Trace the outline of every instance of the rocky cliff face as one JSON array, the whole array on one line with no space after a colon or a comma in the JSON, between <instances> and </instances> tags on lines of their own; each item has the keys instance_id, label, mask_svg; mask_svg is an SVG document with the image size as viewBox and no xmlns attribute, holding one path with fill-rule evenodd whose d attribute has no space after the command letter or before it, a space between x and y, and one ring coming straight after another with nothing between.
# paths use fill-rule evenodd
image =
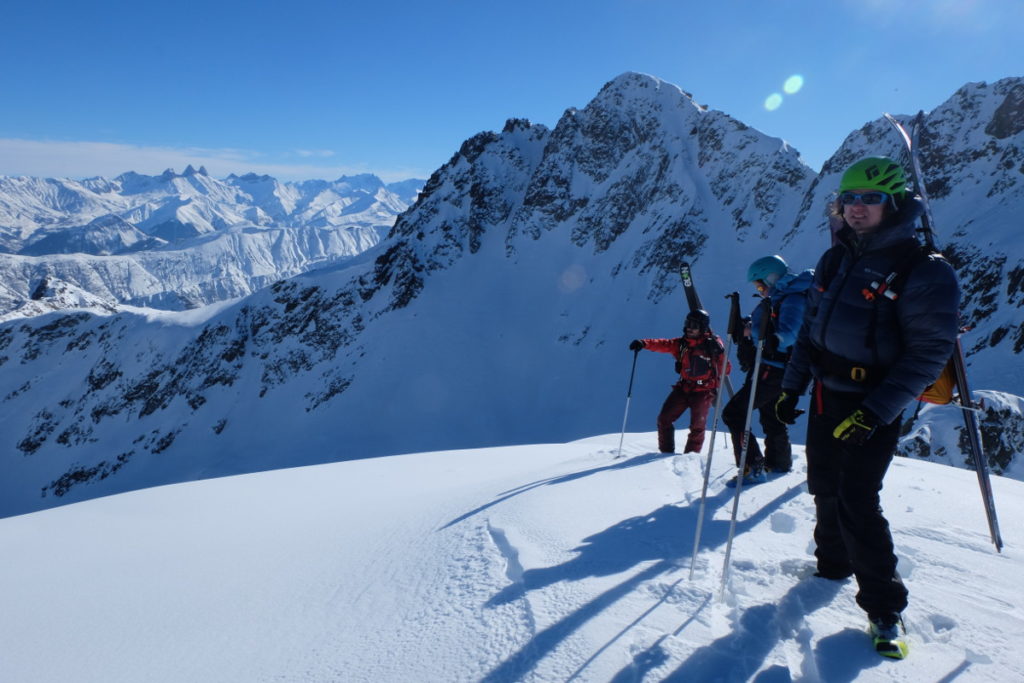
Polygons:
<instances>
[{"instance_id":1,"label":"rocky cliff face","mask_svg":"<svg viewBox=\"0 0 1024 683\"><path fill-rule=\"evenodd\" d=\"M568 109L553 130L511 119L501 134L485 133L468 140L457 155L427 183L417 210L403 217L396 226L396 238L406 242L423 242L434 264L450 263L452 254L477 253L487 233L499 232L507 258L514 258L523 244L557 234L585 253L622 252L614 270L627 269L653 275L652 294L660 296L674 289L678 265L711 249L732 249L735 243L768 241L787 226L799 201L815 176L799 159L798 153L780 140L763 135L721 112L707 111L679 88L641 74L626 74L607 84L583 110Z\"/></svg>"},{"instance_id":2,"label":"rocky cliff face","mask_svg":"<svg viewBox=\"0 0 1024 683\"><path fill-rule=\"evenodd\" d=\"M568 110L553 129L511 119L501 132L475 135L429 179L415 207L400 216L388 237L353 261L279 283L232 305L186 313L56 314L0 324L0 431L8 446L0 456L0 515L171 481L397 452L527 442L560 441L619 430L630 355L625 346L633 337L677 335L685 310L675 268L684 259L695 264L696 281L717 328L725 323L725 293L742 287L747 264L765 253L781 252L798 268L810 266L829 242L821 207L845 164L866 153L899 153L898 140L877 121L850 136L819 176L801 163L795 150L719 112L707 111L676 87L640 74L625 74L607 84L586 108ZM979 244L1010 216L1007 209L1019 192L1019 167L1001 162L1004 146L1024 147L1011 122L1013 82L965 87L972 109L958 107L959 93L931 117L968 112L955 126L931 118L930 153L962 158L964 146L994 140L990 154L961 168L971 178L935 200L936 219L953 244ZM672 375L670 362L645 353L638 369L629 430L650 431ZM1021 260L1005 231L1006 258L993 284L973 291L968 308L980 313L985 292L995 292L995 308L973 334L990 341L999 321L1014 316L1013 264ZM1015 379L987 368L1014 348L970 340L977 388L1013 391ZM967 289L990 259L966 257L958 265ZM991 125L1003 138L984 132Z\"/></svg>"}]
</instances>

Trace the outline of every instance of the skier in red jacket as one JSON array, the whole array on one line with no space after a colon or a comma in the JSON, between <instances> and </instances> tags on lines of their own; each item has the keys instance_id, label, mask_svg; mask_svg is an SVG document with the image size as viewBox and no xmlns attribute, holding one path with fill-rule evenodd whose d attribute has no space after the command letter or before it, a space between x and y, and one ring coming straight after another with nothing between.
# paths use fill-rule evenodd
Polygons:
<instances>
[{"instance_id":1,"label":"skier in red jacket","mask_svg":"<svg viewBox=\"0 0 1024 683\"><path fill-rule=\"evenodd\" d=\"M699 452L703 444L707 417L721 380L720 375L724 347L722 341L710 330L710 319L708 313L702 310L693 310L687 315L684 327L684 336L672 339L639 339L631 341L629 349L635 351L642 349L671 354L676 360L676 370L679 374L679 379L666 399L657 418L659 449L662 453L675 453L675 432L674 423L686 410L690 409L690 424L688 438L683 452ZM726 375L732 368L727 364Z\"/></svg>"}]
</instances>

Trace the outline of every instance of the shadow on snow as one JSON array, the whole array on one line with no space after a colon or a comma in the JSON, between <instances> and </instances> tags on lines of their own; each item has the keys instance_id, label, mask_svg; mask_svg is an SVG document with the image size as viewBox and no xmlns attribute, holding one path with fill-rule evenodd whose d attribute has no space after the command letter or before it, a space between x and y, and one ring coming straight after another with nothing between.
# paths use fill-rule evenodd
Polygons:
<instances>
[{"instance_id":1,"label":"shadow on snow","mask_svg":"<svg viewBox=\"0 0 1024 683\"><path fill-rule=\"evenodd\" d=\"M587 470L570 473L530 483L502 492L497 498L466 513L457 517L440 528L446 529L505 501L534 489L544 486L558 485L590 476L606 472L627 469L634 467L642 466L655 461L675 456L675 454L649 453Z\"/></svg>"},{"instance_id":2,"label":"shadow on snow","mask_svg":"<svg viewBox=\"0 0 1024 683\"><path fill-rule=\"evenodd\" d=\"M525 570L518 581L502 590L486 604L489 608L525 597L526 592L564 581L617 574L644 562L655 562L628 579L597 596L570 614L536 634L518 651L497 667L483 680L490 682L521 680L538 662L583 625L620 599L654 578L678 569L688 562L692 548L692 536L680 531L695 528L699 508L699 499L686 506L665 505L646 515L630 518L584 540L576 550L579 554L568 562L553 567ZM701 551L723 546L727 539L730 520L714 520L714 511L732 501L732 490L724 489L707 498L704 528L701 538ZM772 512L805 489L803 482L785 491L744 520L738 520L736 530L738 543L743 533L765 520ZM636 464L631 461L547 480L516 489L499 499L453 521L459 521L495 503L536 486L553 484L611 469L618 469ZM657 666L658 653L652 649L645 653L650 658L643 666L648 669ZM632 460L650 461L659 458L659 453ZM751 618L762 621L766 618L755 611ZM635 673L631 665L629 677Z\"/></svg>"}]
</instances>

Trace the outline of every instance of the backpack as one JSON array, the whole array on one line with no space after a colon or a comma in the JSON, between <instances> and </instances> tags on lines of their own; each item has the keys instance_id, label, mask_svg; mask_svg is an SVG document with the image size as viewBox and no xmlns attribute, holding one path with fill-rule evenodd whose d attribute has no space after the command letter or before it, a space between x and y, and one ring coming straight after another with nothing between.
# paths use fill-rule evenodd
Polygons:
<instances>
[{"instance_id":1,"label":"backpack","mask_svg":"<svg viewBox=\"0 0 1024 683\"><path fill-rule=\"evenodd\" d=\"M725 350L718 338L709 336L693 347L688 346L684 338L680 338L679 350L675 365L676 371L681 376L681 380L698 387L705 387L714 383L717 378L718 369L714 358L721 355ZM688 367L683 368L683 358L688 359Z\"/></svg>"}]
</instances>

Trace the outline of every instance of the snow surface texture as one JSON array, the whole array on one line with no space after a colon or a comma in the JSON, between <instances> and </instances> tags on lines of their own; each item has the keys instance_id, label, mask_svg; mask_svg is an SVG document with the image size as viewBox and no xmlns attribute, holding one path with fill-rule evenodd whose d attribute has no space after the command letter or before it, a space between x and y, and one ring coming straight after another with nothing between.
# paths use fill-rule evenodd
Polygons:
<instances>
[{"instance_id":1,"label":"snow surface texture","mask_svg":"<svg viewBox=\"0 0 1024 683\"><path fill-rule=\"evenodd\" d=\"M688 579L703 473L701 457L657 454L655 433L628 434L619 460L617 433L570 443L414 454L278 471L150 489L0 520L0 585L0 679L38 683L330 681L362 682L735 681L883 681L1024 681L1024 613L1019 590L1024 568L1020 523L1005 525L1006 549L997 555L990 544L972 472L901 458L893 462L882 495L908 589L909 660L889 661L874 653L852 581L834 582L812 577L813 504L804 484L802 448L797 447L795 472L742 491L728 589L720 600L720 585L733 491L723 486L732 469L723 434L718 434L703 531L693 580ZM997 477L993 488L1005 521L1024 517L1024 483Z\"/></svg>"},{"instance_id":2,"label":"snow surface texture","mask_svg":"<svg viewBox=\"0 0 1024 683\"><path fill-rule=\"evenodd\" d=\"M423 181L405 181L386 185L374 175L344 177L332 182L316 180L285 184L267 176L232 176L220 181L190 167L181 176L169 170L159 177L127 173L114 179L94 178L83 180L0 177L0 252L0 272L0 319L23 317L70 307L67 300L36 291L42 280L89 292L106 307L122 304L180 310L247 295L277 280L349 259L379 242L391 228L396 217L411 205Z\"/></svg>"},{"instance_id":3,"label":"snow surface texture","mask_svg":"<svg viewBox=\"0 0 1024 683\"><path fill-rule=\"evenodd\" d=\"M608 83L584 109L568 109L554 129L513 118L501 132L475 135L428 181L414 206L398 218L388 238L349 262L280 282L217 311L157 316L142 312L53 314L0 324L0 515L9 515L152 485L276 468L406 452L571 440L621 427L633 338L677 336L686 310L676 269L683 260L693 262L696 284L718 331L727 319L727 292L741 290L744 313L752 307L745 275L749 262L768 253L783 253L795 270L811 267L830 242L823 207L844 166L866 154L901 154L901 140L885 121L872 122L850 136L819 176L803 164L794 149L724 114L700 106L679 88L642 74L625 74ZM992 405L1018 406L1022 388L1024 249L1015 237L1024 190L1020 153L1024 148L1024 110L1008 107L1024 89L1022 78L966 86L928 116L927 167L956 172L932 191L940 244L952 244L975 327L964 336L973 388L1002 394ZM668 356L645 353L638 359L630 428L651 428L674 376ZM935 452L958 437L938 435L961 421L955 407L930 411ZM1019 438L1010 434L992 467L1011 474ZM996 428L1024 436L1022 413L1010 409Z\"/></svg>"}]
</instances>

